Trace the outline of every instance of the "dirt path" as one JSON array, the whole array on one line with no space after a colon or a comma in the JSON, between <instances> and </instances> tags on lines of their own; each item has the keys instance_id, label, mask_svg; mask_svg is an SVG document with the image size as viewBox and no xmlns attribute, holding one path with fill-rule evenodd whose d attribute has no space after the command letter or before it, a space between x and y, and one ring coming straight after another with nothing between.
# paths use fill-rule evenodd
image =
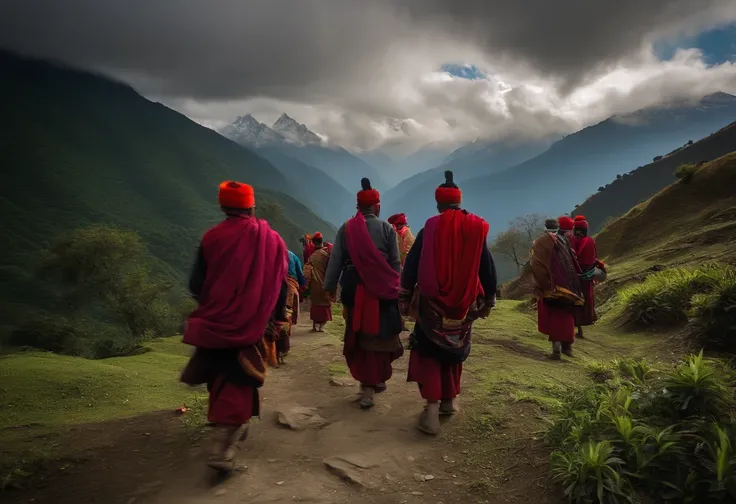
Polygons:
<instances>
[{"instance_id":1,"label":"dirt path","mask_svg":"<svg viewBox=\"0 0 736 504\"><path fill-rule=\"evenodd\" d=\"M240 456L241 470L224 482L216 482L204 466L202 448L187 441L181 421L169 412L73 430L58 442L80 447L79 454L61 463L50 476L36 483L33 490L3 494L3 502L146 504L319 502L323 503L374 503L545 502L543 487L529 488L539 477L540 472L528 455L519 472L506 474L508 489L496 488L496 498L471 492L476 479L455 459L462 458L462 447L448 443L462 418L454 419L439 438L430 438L413 428L422 403L414 384L405 383L408 355L397 361L386 392L377 396L377 406L369 411L361 411L355 402L358 383L340 376L338 385L330 376L342 366L341 343L334 335L307 333L308 320L293 329L292 349L285 366L271 372L262 391L263 407L261 420L252 422L250 435ZM277 425L277 412L297 407L315 408L316 422L298 430ZM518 467L523 444L514 447L512 460L502 450L489 465ZM324 464L330 457L351 475L352 481L339 477Z\"/></svg>"}]
</instances>

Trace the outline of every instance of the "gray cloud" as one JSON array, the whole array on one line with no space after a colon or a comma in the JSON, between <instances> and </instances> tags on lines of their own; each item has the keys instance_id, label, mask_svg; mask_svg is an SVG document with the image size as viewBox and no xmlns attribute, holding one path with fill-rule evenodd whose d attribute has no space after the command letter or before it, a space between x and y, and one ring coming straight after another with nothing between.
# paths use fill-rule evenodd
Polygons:
<instances>
[{"instance_id":1,"label":"gray cloud","mask_svg":"<svg viewBox=\"0 0 736 504\"><path fill-rule=\"evenodd\" d=\"M538 136L570 131L613 112L627 111L634 103L647 106L668 97L720 89L734 79L734 68L709 69L692 60L668 66L654 60L646 49L652 40L736 19L736 3L732 0L475 0L136 0L118 1L84 0L4 0L0 5L0 46L28 54L59 59L82 67L105 71L129 82L146 95L156 98L213 127L249 111L266 121L283 110L344 146L362 149L403 142L418 146L427 142L457 142L478 137ZM422 79L448 61L476 63L503 82ZM621 67L631 68L636 83L585 91L603 76Z\"/></svg>"}]
</instances>

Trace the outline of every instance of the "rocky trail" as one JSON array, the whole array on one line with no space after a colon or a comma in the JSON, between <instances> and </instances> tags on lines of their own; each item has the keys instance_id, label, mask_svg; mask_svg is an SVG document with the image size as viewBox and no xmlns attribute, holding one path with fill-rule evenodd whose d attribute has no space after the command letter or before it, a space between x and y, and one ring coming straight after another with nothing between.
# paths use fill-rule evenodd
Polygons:
<instances>
[{"instance_id":1,"label":"rocky trail","mask_svg":"<svg viewBox=\"0 0 736 504\"><path fill-rule=\"evenodd\" d=\"M262 418L253 422L239 458L239 471L221 482L203 465L206 434L194 442L182 419L169 411L109 423L74 427L57 442L74 447L74 454L62 460L29 490L5 492L0 498L4 502L108 504L271 503L299 502L330 503L383 503L556 502L547 500L544 453L523 442L497 454L498 460L489 459L485 467L470 467L462 461L473 438L453 436L462 423L464 412L449 421L440 437L430 438L413 427L423 404L414 384L405 383L408 353L394 364L394 374L387 391L377 396L377 405L370 411L361 411L356 403L358 383L336 372L342 367L341 340L330 333L310 333L308 319L293 329L291 352L284 366L271 371L262 392ZM477 481L489 467L510 469L500 474L500 485L477 492ZM499 439L509 440L515 433L498 433Z\"/></svg>"}]
</instances>

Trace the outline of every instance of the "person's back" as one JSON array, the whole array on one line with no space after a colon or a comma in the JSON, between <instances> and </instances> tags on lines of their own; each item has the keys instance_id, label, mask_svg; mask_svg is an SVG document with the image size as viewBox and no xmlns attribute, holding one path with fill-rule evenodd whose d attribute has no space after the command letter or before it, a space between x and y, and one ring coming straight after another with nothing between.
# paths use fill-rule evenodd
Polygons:
<instances>
[{"instance_id":1,"label":"person's back","mask_svg":"<svg viewBox=\"0 0 736 504\"><path fill-rule=\"evenodd\" d=\"M453 415L457 408L455 401L460 392L462 365L469 354L472 325L477 318L488 316L495 301L497 286L496 275L492 257L486 245L486 240L489 227L485 220L461 209L462 193L453 181L452 172L445 173L445 182L438 187L434 194L439 214L430 218L419 232L406 260L402 273L400 297L403 316L411 313L417 320L411 337L408 381L417 383L422 397L427 403L416 427L428 434L437 434L440 428L439 415Z\"/></svg>"},{"instance_id":2,"label":"person's back","mask_svg":"<svg viewBox=\"0 0 736 504\"><path fill-rule=\"evenodd\" d=\"M380 219L380 194L371 188L369 179L362 179L362 190L357 193L358 211L354 217L339 228L324 281L324 289L334 297L339 279L342 283L341 300L346 312L346 326L343 352L352 375L361 385L363 396L360 402L362 408L366 409L374 406L374 394L385 389L385 382L392 376L392 362L404 353L399 337L402 327L402 323L398 308L398 296L400 261L395 231L389 223Z\"/></svg>"},{"instance_id":3,"label":"person's back","mask_svg":"<svg viewBox=\"0 0 736 504\"><path fill-rule=\"evenodd\" d=\"M264 335L276 333L277 320L282 320L287 290L285 279L288 267L287 249L282 239L266 222L255 217L255 199L252 186L229 181L221 184L218 199L227 219L204 233L190 280L190 289L199 305L189 317L183 340L197 349L182 373L181 380L190 385L207 384L210 393L208 419L214 425L213 446L209 466L222 471L232 471L234 454L247 433L249 418L259 415L258 388L263 384L266 364L263 357Z\"/></svg>"}]
</instances>

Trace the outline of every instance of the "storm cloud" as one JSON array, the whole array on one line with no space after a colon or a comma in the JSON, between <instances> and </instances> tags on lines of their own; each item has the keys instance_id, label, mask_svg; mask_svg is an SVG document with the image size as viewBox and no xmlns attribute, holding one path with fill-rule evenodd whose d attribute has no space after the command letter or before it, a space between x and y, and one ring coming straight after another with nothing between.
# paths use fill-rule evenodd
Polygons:
<instances>
[{"instance_id":1,"label":"storm cloud","mask_svg":"<svg viewBox=\"0 0 736 504\"><path fill-rule=\"evenodd\" d=\"M703 64L697 51L681 51L672 61L660 62L651 51L652 43L736 20L736 3L732 0L555 0L370 0L132 0L116 2L93 0L6 0L0 4L0 47L108 73L133 84L142 94L163 101L207 125L218 126L247 111L264 120L285 111L336 142L355 149L368 149L400 139L413 146L440 141L455 143L479 137L539 136L569 132L608 115L676 98L719 90L734 91L736 70L729 62L713 68ZM454 78L438 70L447 62L476 64L489 78L473 80Z\"/></svg>"}]
</instances>

